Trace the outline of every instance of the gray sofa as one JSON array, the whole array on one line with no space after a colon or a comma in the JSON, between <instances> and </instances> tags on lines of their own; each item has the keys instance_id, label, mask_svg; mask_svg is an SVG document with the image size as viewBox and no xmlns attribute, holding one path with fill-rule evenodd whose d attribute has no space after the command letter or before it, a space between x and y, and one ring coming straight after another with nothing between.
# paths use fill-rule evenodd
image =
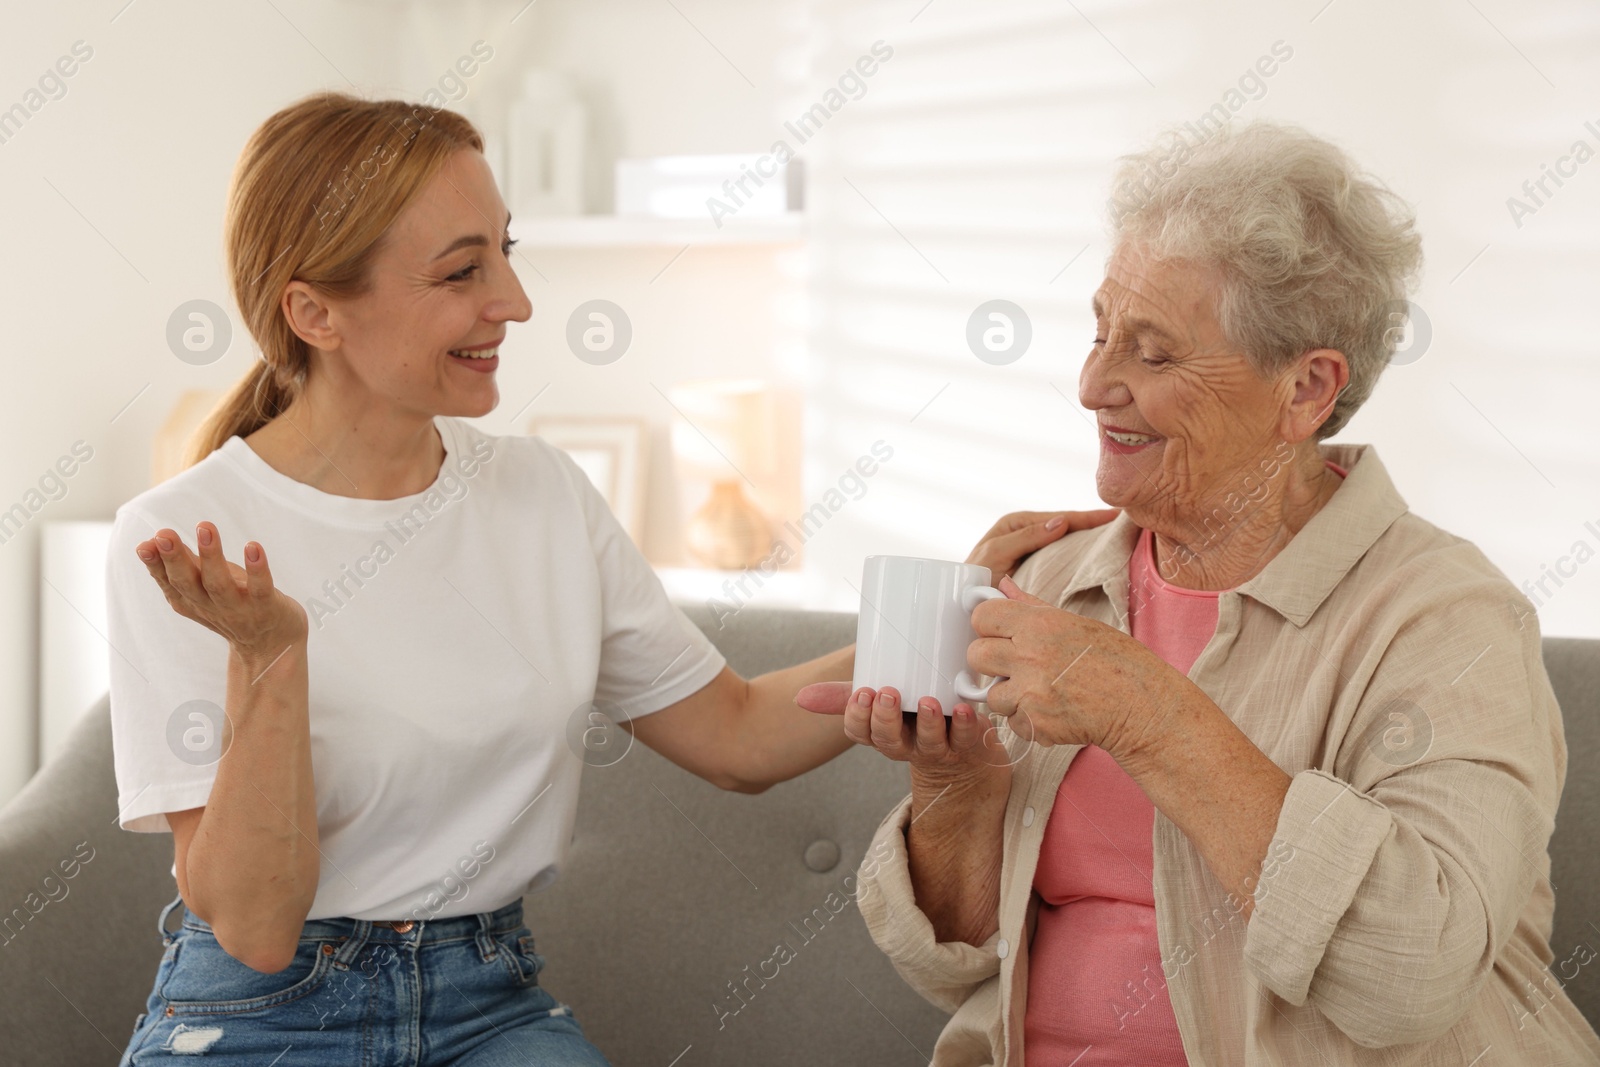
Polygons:
<instances>
[{"instance_id":1,"label":"gray sofa","mask_svg":"<svg viewBox=\"0 0 1600 1067\"><path fill-rule=\"evenodd\" d=\"M573 1009L591 1037L621 1067L811 1064L924 1065L945 1018L907 990L869 939L842 883L860 861L875 825L906 790L905 769L864 750L851 751L824 768L755 797L722 792L674 767L641 745L611 766L586 768L569 870L550 889L525 899L527 920L548 963L541 980ZM12 919L0 936L0 1063L41 1067L115 1064L142 1007L162 949L155 917L173 896L171 836L126 833L117 827L108 710L104 701L78 726L66 749L0 812L0 905ZM1600 948L1600 869L1593 840L1600 807L1600 641L1546 639L1545 659L1564 711L1569 749L1568 778L1551 852L1558 904L1553 942L1556 961L1567 959L1580 942ZM688 611L745 676L814 656L854 640L853 615L743 610L718 632L704 611ZM82 842L95 851L64 884L69 893L32 914L23 904ZM1592 1021L1600 1020L1600 967L1581 968L1566 989ZM750 980L784 941L795 951L763 985ZM729 983L754 992L735 1000Z\"/></svg>"}]
</instances>

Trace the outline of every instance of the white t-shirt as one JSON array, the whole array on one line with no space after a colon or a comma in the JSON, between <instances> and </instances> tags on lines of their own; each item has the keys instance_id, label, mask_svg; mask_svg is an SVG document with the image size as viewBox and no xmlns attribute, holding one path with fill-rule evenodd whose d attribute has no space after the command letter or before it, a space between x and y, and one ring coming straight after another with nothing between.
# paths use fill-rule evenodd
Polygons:
<instances>
[{"instance_id":1,"label":"white t-shirt","mask_svg":"<svg viewBox=\"0 0 1600 1067\"><path fill-rule=\"evenodd\" d=\"M371 920L442 918L493 910L550 883L562 863L575 817L591 701L616 720L657 711L701 689L720 673L725 659L675 605L589 479L567 455L537 437L491 436L456 418L434 419L447 453L433 486L414 496L384 501L330 495L276 472L237 435L203 461L118 508L106 564L111 707L121 827L137 832L171 831L164 813L206 805L215 776L226 695L227 641L173 610L133 549L166 525L195 550L195 523L215 522L226 558L241 565L247 540L264 545L277 588L301 601L308 613L309 719L322 867L309 919L345 916Z\"/></svg>"}]
</instances>

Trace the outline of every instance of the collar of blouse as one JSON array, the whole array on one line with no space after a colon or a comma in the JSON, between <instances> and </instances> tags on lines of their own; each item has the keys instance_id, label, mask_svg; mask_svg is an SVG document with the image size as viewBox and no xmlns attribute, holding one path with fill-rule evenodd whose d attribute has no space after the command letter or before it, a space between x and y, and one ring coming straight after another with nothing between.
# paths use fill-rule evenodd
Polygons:
<instances>
[{"instance_id":1,"label":"collar of blouse","mask_svg":"<svg viewBox=\"0 0 1600 1067\"><path fill-rule=\"evenodd\" d=\"M1238 586L1236 591L1263 603L1301 628L1378 537L1408 509L1372 444L1324 444L1323 455L1349 471L1340 489L1257 575ZM1103 527L1101 534L1056 600L1062 607L1074 593L1126 577L1128 564L1140 531L1125 511Z\"/></svg>"}]
</instances>

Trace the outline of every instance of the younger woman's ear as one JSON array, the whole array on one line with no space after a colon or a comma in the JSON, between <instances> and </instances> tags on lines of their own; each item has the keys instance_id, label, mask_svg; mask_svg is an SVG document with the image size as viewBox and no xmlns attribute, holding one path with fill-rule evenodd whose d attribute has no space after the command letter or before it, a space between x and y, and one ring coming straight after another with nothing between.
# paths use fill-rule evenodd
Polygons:
<instances>
[{"instance_id":1,"label":"younger woman's ear","mask_svg":"<svg viewBox=\"0 0 1600 1067\"><path fill-rule=\"evenodd\" d=\"M286 320L292 331L303 341L315 348L331 351L339 346L340 338L330 320L330 306L324 296L302 281L291 281L285 290L281 305Z\"/></svg>"}]
</instances>

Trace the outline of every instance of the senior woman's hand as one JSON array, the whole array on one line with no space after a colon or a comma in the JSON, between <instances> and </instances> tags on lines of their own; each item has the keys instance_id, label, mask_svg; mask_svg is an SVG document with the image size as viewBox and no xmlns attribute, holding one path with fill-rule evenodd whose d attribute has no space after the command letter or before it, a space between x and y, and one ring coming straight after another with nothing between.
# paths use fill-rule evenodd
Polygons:
<instances>
[{"instance_id":1,"label":"senior woman's hand","mask_svg":"<svg viewBox=\"0 0 1600 1067\"><path fill-rule=\"evenodd\" d=\"M819 714L841 714L845 736L858 745L873 748L888 758L909 763L915 808L931 802L949 790L987 800L1008 793L1010 781L1010 759L993 723L966 703L958 703L947 718L936 698L922 697L915 712L903 712L899 693L893 686L877 691L865 686L855 692L841 709L834 698L840 683L818 683L801 688L795 700L801 707Z\"/></svg>"},{"instance_id":2,"label":"senior woman's hand","mask_svg":"<svg viewBox=\"0 0 1600 1067\"><path fill-rule=\"evenodd\" d=\"M1002 824L1011 782L1011 767L1007 752L990 720L965 703L957 704L948 720L934 697L920 699L913 724L904 721L898 692L891 686L876 692L865 686L852 695L843 712L845 732L853 741L910 764L911 805L906 833L907 867L917 901L941 941L962 941L981 946L997 929L998 899L1002 859ZM814 710L824 710L807 701L807 690L821 690L821 685L803 688L797 702Z\"/></svg>"},{"instance_id":3,"label":"senior woman's hand","mask_svg":"<svg viewBox=\"0 0 1600 1067\"><path fill-rule=\"evenodd\" d=\"M877 691L864 687L854 693L843 712L844 734L857 744L873 748L892 760L909 762L914 793L931 790L930 795L951 788L1003 794L1009 787L1010 769L1007 752L990 720L965 703L957 704L948 718L935 698L923 697L914 713L903 715L900 696L893 686Z\"/></svg>"},{"instance_id":4,"label":"senior woman's hand","mask_svg":"<svg viewBox=\"0 0 1600 1067\"><path fill-rule=\"evenodd\" d=\"M1162 739L1187 698L1200 693L1198 687L1140 642L1116 628L1057 607L1027 593L1008 577L997 584L1008 599L980 602L972 617L978 637L968 648L968 665L975 671L1002 678L989 689L988 708L1004 716L1022 715L1029 723L1016 732L1043 744L1094 744L1123 762Z\"/></svg>"}]
</instances>

